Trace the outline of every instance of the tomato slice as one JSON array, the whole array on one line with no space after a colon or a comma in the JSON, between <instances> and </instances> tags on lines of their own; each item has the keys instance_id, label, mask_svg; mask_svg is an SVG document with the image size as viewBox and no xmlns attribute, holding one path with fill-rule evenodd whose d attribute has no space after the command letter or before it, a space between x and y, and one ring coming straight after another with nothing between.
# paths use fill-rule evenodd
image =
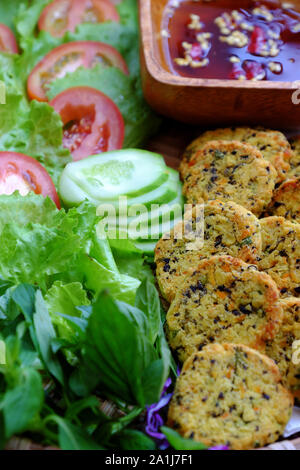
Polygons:
<instances>
[{"instance_id":1,"label":"tomato slice","mask_svg":"<svg viewBox=\"0 0 300 470\"><path fill-rule=\"evenodd\" d=\"M35 99L39 101L48 101L46 94L47 86L52 81L58 78L62 78L68 73L75 71L79 67L91 68L98 63L100 63L107 67L112 66L119 68L124 74L129 74L126 63L118 51L110 45L104 43L91 41L77 41L64 44L54 49L43 58L36 66L31 73L28 79L27 86L28 94L30 99Z\"/></svg>"},{"instance_id":2,"label":"tomato slice","mask_svg":"<svg viewBox=\"0 0 300 470\"><path fill-rule=\"evenodd\" d=\"M113 101L101 92L93 88L87 87L74 87L66 90L59 94L49 103L61 117L64 126L63 145L70 150L74 161L80 160L89 156L112 150L122 149L124 137L124 123L123 118L118 108Z\"/></svg>"},{"instance_id":3,"label":"tomato slice","mask_svg":"<svg viewBox=\"0 0 300 470\"><path fill-rule=\"evenodd\" d=\"M55 0L48 5L43 10L38 23L39 29L47 31L53 36L57 37L61 37L68 31L74 32L77 25L84 23L101 23L107 21L112 21L119 22L119 15L114 5L108 0Z\"/></svg>"},{"instance_id":4,"label":"tomato slice","mask_svg":"<svg viewBox=\"0 0 300 470\"><path fill-rule=\"evenodd\" d=\"M9 195L18 190L23 196L32 191L45 197L48 196L55 202L56 206L60 209L60 202L53 182L50 176L46 170L38 161L31 157L20 153L10 152L0 152L0 194L5 194Z\"/></svg>"},{"instance_id":5,"label":"tomato slice","mask_svg":"<svg viewBox=\"0 0 300 470\"><path fill-rule=\"evenodd\" d=\"M17 43L14 35L10 28L3 24L0 24L0 51L4 52L15 53L17 54L19 52Z\"/></svg>"}]
</instances>

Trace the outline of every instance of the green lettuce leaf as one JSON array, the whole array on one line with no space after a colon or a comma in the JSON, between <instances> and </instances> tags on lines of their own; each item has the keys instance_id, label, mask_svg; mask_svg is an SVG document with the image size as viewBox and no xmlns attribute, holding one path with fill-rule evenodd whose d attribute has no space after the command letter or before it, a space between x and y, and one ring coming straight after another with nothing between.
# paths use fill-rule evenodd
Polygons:
<instances>
[{"instance_id":1,"label":"green lettuce leaf","mask_svg":"<svg viewBox=\"0 0 300 470\"><path fill-rule=\"evenodd\" d=\"M15 99L23 98L23 104L27 103L24 96L23 82L19 67L20 56L7 53L0 52L0 80L4 82L6 86L7 93L12 94L19 95ZM4 109L4 105L1 105L0 112L0 117Z\"/></svg>"},{"instance_id":2,"label":"green lettuce leaf","mask_svg":"<svg viewBox=\"0 0 300 470\"><path fill-rule=\"evenodd\" d=\"M14 284L25 283L36 285L46 292L56 280L65 283L80 282L95 295L104 289L108 289L113 297L133 304L136 291L140 284L138 279L120 273L113 257L109 243L106 239L98 239L96 232L96 227L98 220L95 208L87 203L68 211L58 210L53 202L48 198L44 198L32 192L23 198L17 192L10 196L0 195L0 243L2 248L0 255L0 276ZM58 313L70 314L69 310ZM76 305L87 305L80 302ZM82 296L77 300L83 300Z\"/></svg>"},{"instance_id":3,"label":"green lettuce leaf","mask_svg":"<svg viewBox=\"0 0 300 470\"><path fill-rule=\"evenodd\" d=\"M95 213L91 211L89 207L85 206L85 213L81 214L76 211L70 211L66 214L64 210L58 211L53 202L46 198L30 193L25 198L16 193L10 196L0 196L1 215L0 219L0 241L2 249L0 256L0 272L3 277L17 284L22 282L39 285L42 289L46 289L49 282L49 276L71 269L76 262L76 256L86 249L86 236L80 237L76 232L76 228L81 222L82 216L89 224L89 228L92 233L97 219ZM34 205L39 206L39 210L42 214L40 222L32 209ZM11 207L15 207L19 204L19 210L15 213L11 212ZM31 207L30 201L35 201ZM11 223L7 221L11 218Z\"/></svg>"},{"instance_id":4,"label":"green lettuce leaf","mask_svg":"<svg viewBox=\"0 0 300 470\"><path fill-rule=\"evenodd\" d=\"M15 32L15 21L16 15L20 7L20 0L11 0L8 2L2 2L0 6L1 23L5 24L9 27ZM30 1L26 0L23 2L27 7Z\"/></svg>"},{"instance_id":5,"label":"green lettuce leaf","mask_svg":"<svg viewBox=\"0 0 300 470\"><path fill-rule=\"evenodd\" d=\"M153 272L149 264L146 264L143 254L140 250L136 248L132 241L128 239L124 240L116 239L109 239L109 243L116 261L118 269L122 273L143 281L147 279L154 284L155 282Z\"/></svg>"},{"instance_id":6,"label":"green lettuce leaf","mask_svg":"<svg viewBox=\"0 0 300 470\"><path fill-rule=\"evenodd\" d=\"M87 296L87 293L80 282L73 282L66 285L60 281L56 281L48 291L45 296L45 300L53 324L57 332L58 339L56 343L59 349L61 347L68 362L72 365L78 363L77 353L80 349L86 328L87 322L82 311L82 307L90 305L90 301Z\"/></svg>"},{"instance_id":7,"label":"green lettuce leaf","mask_svg":"<svg viewBox=\"0 0 300 470\"><path fill-rule=\"evenodd\" d=\"M78 311L77 306L83 306L90 305L90 301L87 296L87 293L79 282L75 282L67 284L57 281L52 286L47 292L45 299L51 316L56 317L58 313L61 313L72 316L80 316L80 312Z\"/></svg>"},{"instance_id":8,"label":"green lettuce leaf","mask_svg":"<svg viewBox=\"0 0 300 470\"><path fill-rule=\"evenodd\" d=\"M86 255L80 259L80 270L84 275L85 285L87 289L92 291L94 295L99 294L103 289L107 289L109 291L113 298L118 299L133 304L135 299L136 291L140 284L139 280L129 276L121 274L115 264L107 268L104 263L100 262L96 259Z\"/></svg>"},{"instance_id":9,"label":"green lettuce leaf","mask_svg":"<svg viewBox=\"0 0 300 470\"><path fill-rule=\"evenodd\" d=\"M59 115L46 103L40 103L36 101L28 102L25 93L25 83L23 83L19 56L0 53L0 79L6 84L6 105L0 105L0 151L9 151L23 153L37 159L46 169L57 186L60 175L65 165L71 161L71 156L68 150L62 147L62 138L63 134L62 123Z\"/></svg>"},{"instance_id":10,"label":"green lettuce leaf","mask_svg":"<svg viewBox=\"0 0 300 470\"><path fill-rule=\"evenodd\" d=\"M62 123L58 114L47 104L34 101L28 104L20 93L11 93L8 89L6 105L2 105L0 111L0 151L10 151L22 153L33 157L39 161L47 170L57 186L57 184L61 173L66 164L72 160L69 151L62 146Z\"/></svg>"},{"instance_id":11,"label":"green lettuce leaf","mask_svg":"<svg viewBox=\"0 0 300 470\"><path fill-rule=\"evenodd\" d=\"M28 0L21 3L16 0L19 4L19 8L15 10L14 25L15 23L18 38L21 42L22 46L22 39L26 38L33 37L37 26L38 20L42 11L46 5L50 3L50 0L34 0L32 1Z\"/></svg>"}]
</instances>

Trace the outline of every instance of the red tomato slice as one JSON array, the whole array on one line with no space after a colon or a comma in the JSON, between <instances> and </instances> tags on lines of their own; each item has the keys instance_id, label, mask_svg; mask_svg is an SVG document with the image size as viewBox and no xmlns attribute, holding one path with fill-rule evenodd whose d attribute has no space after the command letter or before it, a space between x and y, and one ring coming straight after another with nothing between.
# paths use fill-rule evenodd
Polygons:
<instances>
[{"instance_id":1,"label":"red tomato slice","mask_svg":"<svg viewBox=\"0 0 300 470\"><path fill-rule=\"evenodd\" d=\"M124 138L124 122L121 114L118 108L111 99L96 89L88 87L76 87L65 90L58 95L49 103L61 117L64 126L63 145L70 150L74 161L80 160L89 156L112 150L121 149Z\"/></svg>"},{"instance_id":2,"label":"red tomato slice","mask_svg":"<svg viewBox=\"0 0 300 470\"><path fill-rule=\"evenodd\" d=\"M108 0L55 0L48 5L43 10L38 23L39 29L47 31L53 36L57 37L61 37L68 31L74 32L77 25L84 23L101 23L107 21L112 21L119 22L119 15L114 5Z\"/></svg>"},{"instance_id":3,"label":"red tomato slice","mask_svg":"<svg viewBox=\"0 0 300 470\"><path fill-rule=\"evenodd\" d=\"M60 202L53 182L50 176L46 170L38 161L31 157L20 153L10 152L0 152L0 194L5 194L9 195L18 190L23 196L32 191L45 197L48 196L55 202L56 206L60 209Z\"/></svg>"},{"instance_id":4,"label":"red tomato slice","mask_svg":"<svg viewBox=\"0 0 300 470\"><path fill-rule=\"evenodd\" d=\"M124 74L129 74L126 63L118 51L110 45L99 42L87 41L77 41L64 44L54 49L43 58L36 66L31 73L28 79L27 86L28 94L30 99L35 99L39 101L48 101L46 94L47 86L50 82L58 78L62 78L68 73L75 71L79 67L91 68L99 62L106 66L113 66L119 68Z\"/></svg>"},{"instance_id":5,"label":"red tomato slice","mask_svg":"<svg viewBox=\"0 0 300 470\"><path fill-rule=\"evenodd\" d=\"M10 28L3 24L0 24L0 51L4 52L15 53L17 54L19 52L17 43L14 35Z\"/></svg>"}]
</instances>

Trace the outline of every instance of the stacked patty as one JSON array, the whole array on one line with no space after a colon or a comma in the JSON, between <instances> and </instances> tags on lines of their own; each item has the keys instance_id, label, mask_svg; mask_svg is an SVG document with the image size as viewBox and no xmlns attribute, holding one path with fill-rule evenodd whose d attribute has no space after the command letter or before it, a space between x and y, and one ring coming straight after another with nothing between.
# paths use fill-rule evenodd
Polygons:
<instances>
[{"instance_id":1,"label":"stacked patty","mask_svg":"<svg viewBox=\"0 0 300 470\"><path fill-rule=\"evenodd\" d=\"M265 351L265 341L273 339L280 327L282 309L279 300L279 293L275 282L267 274L258 271L257 267L246 263L237 258L223 255L207 258L198 263L194 268L194 272L186 278L176 295L167 314L167 336L171 347L177 354L182 363L193 353L200 350L211 342L241 343L262 351Z\"/></svg>"},{"instance_id":2,"label":"stacked patty","mask_svg":"<svg viewBox=\"0 0 300 470\"><path fill-rule=\"evenodd\" d=\"M274 191L272 201L270 205L267 210L267 215L274 215L281 216L288 220L298 223L300 223L300 176L298 177L293 177L285 181L281 184L279 188Z\"/></svg>"},{"instance_id":3,"label":"stacked patty","mask_svg":"<svg viewBox=\"0 0 300 470\"><path fill-rule=\"evenodd\" d=\"M168 425L174 428L185 438L191 438L210 446L221 444L226 445L231 449L239 450L260 447L277 440L280 436L292 412L293 402L291 394L283 385L278 368L272 360L256 351L244 345L222 344L215 343L207 346L200 352L194 354L188 358L178 379L169 409L168 418Z\"/></svg>"},{"instance_id":4,"label":"stacked patty","mask_svg":"<svg viewBox=\"0 0 300 470\"><path fill-rule=\"evenodd\" d=\"M280 301L283 313L282 320L282 324L280 330L272 341L268 341L266 345L266 354L274 360L278 366L281 373L284 384L292 391L297 393L300 387L300 357L297 356L297 343L294 341L300 341L300 299L298 298L291 297ZM295 353L296 357L292 358ZM293 349L293 344L296 346Z\"/></svg>"},{"instance_id":5,"label":"stacked patty","mask_svg":"<svg viewBox=\"0 0 300 470\"><path fill-rule=\"evenodd\" d=\"M158 281L162 294L171 303L166 320L166 332L170 346L184 365L169 411L169 423L183 435L208 444L225 443L231 448L251 448L275 441L281 435L290 416L293 401L288 389L293 391L294 396L300 396L300 369L293 361L295 344L300 340L300 324L298 314L300 298L300 200L299 189L300 139L296 138L290 144L281 132L240 127L205 132L188 147L183 157L180 169L184 185L183 191L188 203L195 207L186 214L187 219L159 241L155 253ZM198 240L192 240L190 233L198 233ZM180 236L185 230L185 222L189 228L186 236Z\"/></svg>"},{"instance_id":6,"label":"stacked patty","mask_svg":"<svg viewBox=\"0 0 300 470\"><path fill-rule=\"evenodd\" d=\"M238 141L249 144L261 152L264 158L271 163L277 172L277 180L281 181L285 180L290 169L290 161L293 156L293 151L290 144L281 132L261 129L255 129L245 127L218 129L211 131L207 131L189 145L184 153L180 167L180 171L184 180L193 166L193 162L197 152L202 150L205 143L212 141Z\"/></svg>"},{"instance_id":7,"label":"stacked patty","mask_svg":"<svg viewBox=\"0 0 300 470\"><path fill-rule=\"evenodd\" d=\"M260 223L262 231L262 251L261 258L258 264L260 270L267 272L274 280L280 290L280 294L284 297L291 296L300 296L300 224L290 222L282 217L273 216L261 219Z\"/></svg>"},{"instance_id":8,"label":"stacked patty","mask_svg":"<svg viewBox=\"0 0 300 470\"><path fill-rule=\"evenodd\" d=\"M157 278L162 295L170 302L174 299L176 293L189 273L192 273L195 267L201 259L220 254L226 254L257 265L261 252L262 243L260 223L254 215L243 207L232 202L223 202L215 200L207 203L186 213L184 221L179 223L170 233L164 235L156 246L155 257L157 268ZM195 235L196 240L191 240L190 233Z\"/></svg>"},{"instance_id":9,"label":"stacked patty","mask_svg":"<svg viewBox=\"0 0 300 470\"><path fill-rule=\"evenodd\" d=\"M290 144L293 152L292 156L290 160L290 169L287 176L290 177L296 177L300 176L300 136L297 136L292 139L291 138Z\"/></svg>"},{"instance_id":10,"label":"stacked patty","mask_svg":"<svg viewBox=\"0 0 300 470\"><path fill-rule=\"evenodd\" d=\"M190 162L194 165L190 168L190 172L186 174L184 181L183 192L187 199L187 203L197 204L207 200L216 199L228 201L233 201L238 203L259 216L265 209L271 201L277 177L277 173L272 164L263 158L262 153L252 146L235 141L213 141L206 144L202 149L198 151Z\"/></svg>"}]
</instances>

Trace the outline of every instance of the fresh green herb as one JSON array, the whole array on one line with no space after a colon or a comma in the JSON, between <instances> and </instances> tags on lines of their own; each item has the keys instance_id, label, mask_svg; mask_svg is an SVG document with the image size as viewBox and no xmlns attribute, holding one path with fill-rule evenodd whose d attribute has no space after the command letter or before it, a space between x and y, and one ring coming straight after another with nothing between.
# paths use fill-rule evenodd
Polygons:
<instances>
[{"instance_id":1,"label":"fresh green herb","mask_svg":"<svg viewBox=\"0 0 300 470\"><path fill-rule=\"evenodd\" d=\"M250 237L246 237L248 238L243 239L241 243L240 244L241 246L250 245L253 243L252 238Z\"/></svg>"},{"instance_id":2,"label":"fresh green herb","mask_svg":"<svg viewBox=\"0 0 300 470\"><path fill-rule=\"evenodd\" d=\"M161 430L165 435L168 441L174 449L179 450L206 450L207 448L208 447L203 444L195 441L191 439L186 439L181 436L174 430L165 426L164 426L160 428L162 429Z\"/></svg>"},{"instance_id":3,"label":"fresh green herb","mask_svg":"<svg viewBox=\"0 0 300 470\"><path fill-rule=\"evenodd\" d=\"M144 450L155 450L156 446L154 441L143 433L139 431L131 429L126 429L117 435L117 437L114 441L117 447L121 448L125 450L137 450L135 449Z\"/></svg>"},{"instance_id":4,"label":"fresh green herb","mask_svg":"<svg viewBox=\"0 0 300 470\"><path fill-rule=\"evenodd\" d=\"M162 360L158 358L157 352L149 339L149 331L147 319L142 311L113 300L108 294L102 293L94 304L88 321L87 338L83 354L83 368L87 377L92 377L92 386L98 385L104 391L128 403L143 406L155 402L159 397L166 377ZM96 385L93 377L98 377Z\"/></svg>"},{"instance_id":5,"label":"fresh green herb","mask_svg":"<svg viewBox=\"0 0 300 470\"><path fill-rule=\"evenodd\" d=\"M215 158L219 159L223 159L225 156L225 155L222 151L218 150L215 150L214 154Z\"/></svg>"},{"instance_id":6,"label":"fresh green herb","mask_svg":"<svg viewBox=\"0 0 300 470\"><path fill-rule=\"evenodd\" d=\"M61 173L65 165L71 161L70 152L62 147L62 124L60 118L48 104L34 101L27 103L25 99L17 92L12 91L8 88L6 99L6 105L1 107L0 120L0 151L9 151L21 153L34 157L47 169L55 184L57 184ZM0 53L0 66L2 61Z\"/></svg>"}]
</instances>

